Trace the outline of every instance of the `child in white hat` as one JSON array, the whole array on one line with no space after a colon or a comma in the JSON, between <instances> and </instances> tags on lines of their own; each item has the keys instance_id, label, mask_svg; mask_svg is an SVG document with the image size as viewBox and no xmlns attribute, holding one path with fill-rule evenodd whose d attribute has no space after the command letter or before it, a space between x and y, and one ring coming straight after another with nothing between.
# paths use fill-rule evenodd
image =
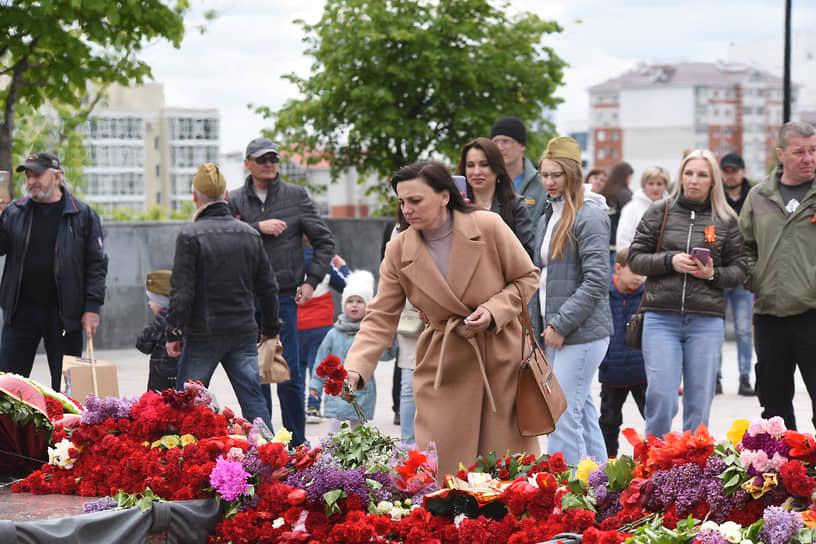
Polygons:
<instances>
[{"instance_id":1,"label":"child in white hat","mask_svg":"<svg viewBox=\"0 0 816 544\"><path fill-rule=\"evenodd\" d=\"M374 295L374 277L369 271L359 270L351 273L346 280L346 285L342 294L342 304L343 312L338 317L333 327L325 336L318 349L315 361L315 368L329 355L334 355L343 362L360 327L360 323L365 315L366 307ZM325 394L324 416L329 418L328 429L330 433L339 432L342 421L348 421L352 429L361 424L351 404L338 397ZM373 376L362 389L355 392L357 402L368 420L373 420L376 401L376 382ZM310 384L310 395L315 398L323 388L325 380L313 374Z\"/></svg>"}]
</instances>

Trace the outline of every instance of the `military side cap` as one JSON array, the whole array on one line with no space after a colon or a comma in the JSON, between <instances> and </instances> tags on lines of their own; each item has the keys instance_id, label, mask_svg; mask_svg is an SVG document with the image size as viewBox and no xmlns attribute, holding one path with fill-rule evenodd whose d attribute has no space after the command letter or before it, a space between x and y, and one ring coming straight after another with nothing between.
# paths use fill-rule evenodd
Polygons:
<instances>
[{"instance_id":1,"label":"military side cap","mask_svg":"<svg viewBox=\"0 0 816 544\"><path fill-rule=\"evenodd\" d=\"M212 199L216 199L226 191L226 182L225 178L216 165L211 163L203 163L193 178L193 186L201 193Z\"/></svg>"},{"instance_id":2,"label":"military side cap","mask_svg":"<svg viewBox=\"0 0 816 544\"><path fill-rule=\"evenodd\" d=\"M573 160L579 164L581 163L581 148L577 141L569 137L555 137L549 143L543 157L549 159L564 158Z\"/></svg>"},{"instance_id":3,"label":"military side cap","mask_svg":"<svg viewBox=\"0 0 816 544\"><path fill-rule=\"evenodd\" d=\"M170 286L171 270L161 269L148 273L145 284L147 291L165 296L169 296L170 292Z\"/></svg>"}]
</instances>

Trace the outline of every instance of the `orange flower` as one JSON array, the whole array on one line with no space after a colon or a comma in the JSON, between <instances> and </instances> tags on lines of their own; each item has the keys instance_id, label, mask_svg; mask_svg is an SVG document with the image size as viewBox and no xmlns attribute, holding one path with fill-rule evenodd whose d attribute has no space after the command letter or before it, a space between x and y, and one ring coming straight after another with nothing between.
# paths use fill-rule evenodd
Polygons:
<instances>
[{"instance_id":1,"label":"orange flower","mask_svg":"<svg viewBox=\"0 0 816 544\"><path fill-rule=\"evenodd\" d=\"M704 234L705 242L711 244L716 243L716 238L715 227L712 223L712 225L706 226L704 230Z\"/></svg>"},{"instance_id":2,"label":"orange flower","mask_svg":"<svg viewBox=\"0 0 816 544\"><path fill-rule=\"evenodd\" d=\"M813 213L815 214L811 217L810 222L812 223L816 223L816 213Z\"/></svg>"}]
</instances>

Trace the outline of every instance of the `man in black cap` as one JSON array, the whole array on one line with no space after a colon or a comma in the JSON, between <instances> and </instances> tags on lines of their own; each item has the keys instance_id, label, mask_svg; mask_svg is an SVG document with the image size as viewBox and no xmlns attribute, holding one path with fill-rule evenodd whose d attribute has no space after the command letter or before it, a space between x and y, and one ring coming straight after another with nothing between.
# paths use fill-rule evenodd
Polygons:
<instances>
[{"instance_id":1,"label":"man in black cap","mask_svg":"<svg viewBox=\"0 0 816 544\"><path fill-rule=\"evenodd\" d=\"M527 134L525 125L519 118L511 116L498 119L494 124L491 130L491 139L497 146L502 154L509 177L513 180L515 192L524 197L534 228L537 224L545 205L545 196L543 187L536 164L524 156L527 142Z\"/></svg>"},{"instance_id":2,"label":"man in black cap","mask_svg":"<svg viewBox=\"0 0 816 544\"><path fill-rule=\"evenodd\" d=\"M280 333L284 359L288 362L291 374L290 380L277 385L283 425L293 433L292 445L297 446L305 441L305 384L302 372L305 365L300 365L297 323L297 306L311 299L315 288L327 273L335 252L333 235L316 211L305 189L281 180L278 168L280 159L277 144L267 138L261 137L248 142L243 166L250 172L243 186L230 194L229 205L234 216L248 223L261 233L263 244L276 275L279 286L279 315L283 323ZM303 246L304 234L314 249L310 267L305 269ZM265 384L266 399L271 413L271 389Z\"/></svg>"},{"instance_id":3,"label":"man in black cap","mask_svg":"<svg viewBox=\"0 0 816 544\"><path fill-rule=\"evenodd\" d=\"M0 305L3 309L4 321L0 346L0 370L29 377L38 343L43 339L49 363L52 389L60 391L63 354L81 356L84 331L88 337L94 335L99 323L99 311L104 301L107 257L104 251L101 224L98 216L89 206L75 198L65 187L58 157L50 152L32 153L15 171L25 173L27 197L6 204L0 202L0 254L6 255L5 268L0 286Z\"/></svg>"},{"instance_id":4,"label":"man in black cap","mask_svg":"<svg viewBox=\"0 0 816 544\"><path fill-rule=\"evenodd\" d=\"M724 297L726 305L730 304L733 312L735 332L737 338L739 377L738 394L744 396L754 396L755 392L750 383L750 373L753 354L752 331L753 294L739 286L731 289L724 289ZM729 152L722 157L720 163L722 178L727 202L735 211L739 215L745 200L752 186L745 176L745 165L741 156L734 152ZM721 374L722 357L720 359L717 376L716 389L717 394L722 393Z\"/></svg>"}]
</instances>

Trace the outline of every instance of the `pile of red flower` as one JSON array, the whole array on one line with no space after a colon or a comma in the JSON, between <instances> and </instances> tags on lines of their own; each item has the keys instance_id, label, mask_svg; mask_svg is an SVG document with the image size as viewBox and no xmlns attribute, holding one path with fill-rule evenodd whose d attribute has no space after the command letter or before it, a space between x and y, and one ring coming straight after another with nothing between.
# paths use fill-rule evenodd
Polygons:
<instances>
[{"instance_id":1,"label":"pile of red flower","mask_svg":"<svg viewBox=\"0 0 816 544\"><path fill-rule=\"evenodd\" d=\"M207 490L209 476L217 458L234 447L246 447L246 441L233 436L233 415L228 409L219 414L211 409L200 389L191 388L183 392L170 390L146 393L134 402L110 398L104 400L90 399L80 424L57 429L51 441L57 447L49 449L52 461L13 486L13 491L28 491L39 494L54 493L99 496L113 495L122 490L131 493L142 493L147 487L164 499L188 499L212 496ZM53 462L60 449L64 450L71 468L65 470L65 460Z\"/></svg>"}]
</instances>

